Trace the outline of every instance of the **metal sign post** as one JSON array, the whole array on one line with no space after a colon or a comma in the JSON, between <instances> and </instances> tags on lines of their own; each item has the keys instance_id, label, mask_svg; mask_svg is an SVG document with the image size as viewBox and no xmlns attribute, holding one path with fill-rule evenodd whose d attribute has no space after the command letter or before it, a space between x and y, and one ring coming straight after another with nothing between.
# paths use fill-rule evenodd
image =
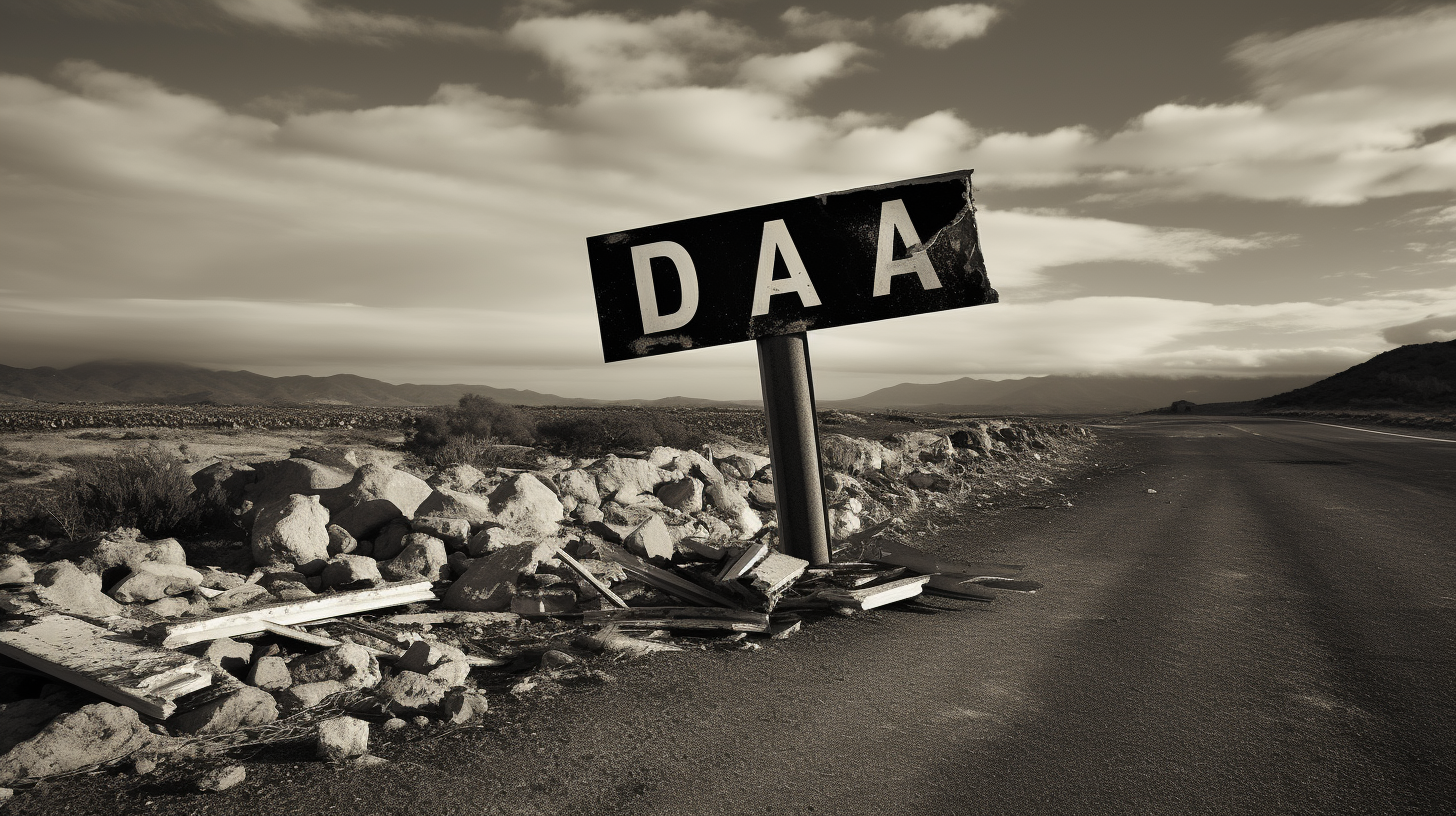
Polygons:
<instances>
[{"instance_id":1,"label":"metal sign post","mask_svg":"<svg viewBox=\"0 0 1456 816\"><path fill-rule=\"evenodd\" d=\"M587 238L605 360L610 362L753 339L757 341L781 536L785 552L821 565L829 560L828 527L822 483L806 331L997 302L982 259L971 193L970 170L794 200Z\"/></svg>"},{"instance_id":2,"label":"metal sign post","mask_svg":"<svg viewBox=\"0 0 1456 816\"><path fill-rule=\"evenodd\" d=\"M829 528L823 488L812 377L806 332L793 334L763 337L756 340L774 481L774 490L782 549L786 554L805 559L815 566L830 562Z\"/></svg>"}]
</instances>

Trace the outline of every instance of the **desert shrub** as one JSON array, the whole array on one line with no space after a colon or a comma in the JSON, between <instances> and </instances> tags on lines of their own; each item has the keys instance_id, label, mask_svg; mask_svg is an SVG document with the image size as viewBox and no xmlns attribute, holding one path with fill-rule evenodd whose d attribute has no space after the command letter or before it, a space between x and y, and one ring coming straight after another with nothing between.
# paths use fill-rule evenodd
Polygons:
<instances>
[{"instance_id":1,"label":"desert shrub","mask_svg":"<svg viewBox=\"0 0 1456 816\"><path fill-rule=\"evenodd\" d=\"M47 493L39 497L40 509L71 539L81 538L123 526L137 528L150 537L162 537L195 531L209 514L214 497L196 497L191 479L183 461L155 445L104 456L70 457L73 473L54 481Z\"/></svg>"},{"instance_id":2,"label":"desert shrub","mask_svg":"<svg viewBox=\"0 0 1456 816\"><path fill-rule=\"evenodd\" d=\"M699 446L702 440L681 422L666 416L630 415L590 415L565 418L542 423L537 430L541 440L558 452L573 455L594 455L616 450L641 450L661 445L683 449Z\"/></svg>"},{"instance_id":3,"label":"desert shrub","mask_svg":"<svg viewBox=\"0 0 1456 816\"><path fill-rule=\"evenodd\" d=\"M458 405L416 416L407 434L406 448L434 465L465 464L490 464L491 448L500 444L529 445L535 441L535 430L531 419L517 408L479 395L467 394L460 398Z\"/></svg>"}]
</instances>

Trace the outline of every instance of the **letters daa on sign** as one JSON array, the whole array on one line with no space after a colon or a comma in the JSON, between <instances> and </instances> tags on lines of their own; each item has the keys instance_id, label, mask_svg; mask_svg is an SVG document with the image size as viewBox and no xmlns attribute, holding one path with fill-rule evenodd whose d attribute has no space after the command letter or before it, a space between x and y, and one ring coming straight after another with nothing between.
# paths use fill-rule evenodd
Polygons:
<instances>
[{"instance_id":1,"label":"letters daa on sign","mask_svg":"<svg viewBox=\"0 0 1456 816\"><path fill-rule=\"evenodd\" d=\"M997 302L998 296L989 284L980 248L971 193L970 170L788 201L594 237L587 240L605 358L608 362L779 335Z\"/></svg>"}]
</instances>

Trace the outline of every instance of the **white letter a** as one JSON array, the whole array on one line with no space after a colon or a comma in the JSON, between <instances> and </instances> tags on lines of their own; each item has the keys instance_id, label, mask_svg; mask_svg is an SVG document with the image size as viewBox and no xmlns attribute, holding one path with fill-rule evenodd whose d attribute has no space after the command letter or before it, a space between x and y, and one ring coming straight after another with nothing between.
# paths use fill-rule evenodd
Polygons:
<instances>
[{"instance_id":1,"label":"white letter a","mask_svg":"<svg viewBox=\"0 0 1456 816\"><path fill-rule=\"evenodd\" d=\"M890 294L892 276L916 273L924 290L940 288L941 284L924 248L911 252L908 258L893 260L894 233L898 231L907 249L920 245L920 239L901 199L882 202L874 282L872 294L876 297Z\"/></svg>"},{"instance_id":2,"label":"white letter a","mask_svg":"<svg viewBox=\"0 0 1456 816\"><path fill-rule=\"evenodd\" d=\"M751 316L768 314L771 295L795 292L804 307L820 306L821 302L783 219L764 222ZM773 278L775 258L780 254L783 258L790 277L777 280Z\"/></svg>"}]
</instances>

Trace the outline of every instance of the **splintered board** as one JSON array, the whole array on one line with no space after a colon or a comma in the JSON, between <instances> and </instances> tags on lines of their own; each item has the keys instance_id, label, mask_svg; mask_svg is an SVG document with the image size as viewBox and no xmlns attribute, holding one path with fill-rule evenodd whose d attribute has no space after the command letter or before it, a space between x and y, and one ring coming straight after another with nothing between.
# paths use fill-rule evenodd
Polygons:
<instances>
[{"instance_id":1,"label":"splintered board","mask_svg":"<svg viewBox=\"0 0 1456 816\"><path fill-rule=\"evenodd\" d=\"M0 632L0 654L147 715L164 720L174 712L177 698L210 685L214 681L210 664L198 658L168 650L154 648L78 619L63 615L49 615L23 628Z\"/></svg>"},{"instance_id":2,"label":"splintered board","mask_svg":"<svg viewBox=\"0 0 1456 816\"><path fill-rule=\"evenodd\" d=\"M158 626L154 633L165 647L176 647L204 641L266 631L270 625L288 626L417 602L435 600L431 582L424 580L383 585L375 588L327 594L301 601L285 601L267 604L231 613Z\"/></svg>"}]
</instances>

